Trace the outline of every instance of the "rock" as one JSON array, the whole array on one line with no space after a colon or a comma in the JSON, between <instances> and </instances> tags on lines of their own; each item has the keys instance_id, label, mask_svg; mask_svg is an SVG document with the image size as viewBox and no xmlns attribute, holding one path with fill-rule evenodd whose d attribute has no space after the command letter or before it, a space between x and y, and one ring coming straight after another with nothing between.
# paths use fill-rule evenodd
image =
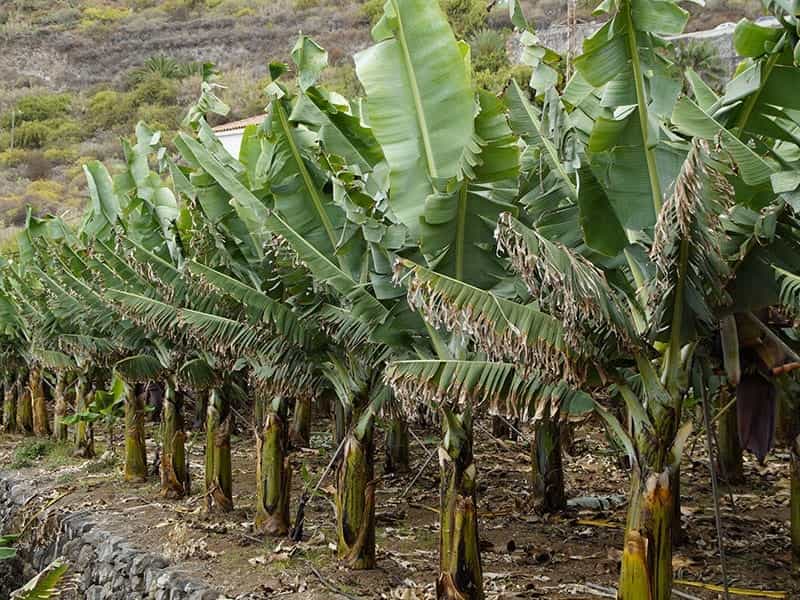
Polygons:
<instances>
[{"instance_id":1,"label":"rock","mask_svg":"<svg viewBox=\"0 0 800 600\"><path fill-rule=\"evenodd\" d=\"M105 590L102 586L98 585L94 585L87 589L83 597L87 600L104 600L108 597Z\"/></svg>"},{"instance_id":2,"label":"rock","mask_svg":"<svg viewBox=\"0 0 800 600\"><path fill-rule=\"evenodd\" d=\"M89 565L95 561L95 555L94 548L91 544L83 543L77 556L76 567L81 571L85 570Z\"/></svg>"},{"instance_id":3,"label":"rock","mask_svg":"<svg viewBox=\"0 0 800 600\"><path fill-rule=\"evenodd\" d=\"M164 589L170 587L170 583L174 576L174 573L167 572L160 575L157 579L156 585L160 589Z\"/></svg>"},{"instance_id":4,"label":"rock","mask_svg":"<svg viewBox=\"0 0 800 600\"><path fill-rule=\"evenodd\" d=\"M205 589L207 590L198 590L193 592L189 595L188 600L217 600L222 597L220 594L213 590Z\"/></svg>"},{"instance_id":5,"label":"rock","mask_svg":"<svg viewBox=\"0 0 800 600\"><path fill-rule=\"evenodd\" d=\"M18 484L11 487L9 495L11 500L14 504L20 505L24 504L27 496L31 494L31 491L29 487L22 484Z\"/></svg>"},{"instance_id":6,"label":"rock","mask_svg":"<svg viewBox=\"0 0 800 600\"><path fill-rule=\"evenodd\" d=\"M113 567L110 565L105 563L101 563L97 568L97 582L100 584L110 583L113 579L114 573Z\"/></svg>"},{"instance_id":7,"label":"rock","mask_svg":"<svg viewBox=\"0 0 800 600\"><path fill-rule=\"evenodd\" d=\"M170 600L170 591L166 589L159 589L158 591L157 589L155 596L155 600Z\"/></svg>"},{"instance_id":8,"label":"rock","mask_svg":"<svg viewBox=\"0 0 800 600\"><path fill-rule=\"evenodd\" d=\"M88 600L217 600L224 597L203 583L177 571L169 570L170 565L163 556L147 553L130 545L122 536L110 534L83 512L79 513L63 513L56 509L39 518L41 526L34 527L19 548L20 560L14 578L30 578L46 567L56 556L63 555L71 564L70 574L75 577L78 597ZM21 506L36 494L36 486L29 482L17 480L15 473L0 473L0 521L9 523L17 519Z\"/></svg>"},{"instance_id":9,"label":"rock","mask_svg":"<svg viewBox=\"0 0 800 600\"><path fill-rule=\"evenodd\" d=\"M123 541L122 537L116 536L111 536L102 543L98 552L98 560L104 562L110 562L115 552Z\"/></svg>"}]
</instances>

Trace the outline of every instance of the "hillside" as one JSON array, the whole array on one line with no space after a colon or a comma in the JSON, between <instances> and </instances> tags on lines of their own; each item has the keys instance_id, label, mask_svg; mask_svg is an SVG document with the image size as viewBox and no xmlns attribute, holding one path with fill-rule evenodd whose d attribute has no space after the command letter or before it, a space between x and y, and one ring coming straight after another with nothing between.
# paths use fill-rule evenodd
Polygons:
<instances>
[{"instance_id":1,"label":"hillside","mask_svg":"<svg viewBox=\"0 0 800 600\"><path fill-rule=\"evenodd\" d=\"M58 2L59 5L73 5L53 11L29 9L6 13L2 46L4 57L0 70L0 76L23 85L73 89L101 85L124 86L126 72L141 65L149 56L166 55L178 61L211 61L223 69L246 68L256 73L264 73L267 60L285 58L299 30L312 35L339 56L348 54L367 43L369 19L356 3L339 6L326 2L310 8L293 8L313 4L307 0L298 0L217 2L215 7L190 9L190 5L201 2L150 2L134 0L127 2L107 2L98 7L90 2ZM54 3L29 1L15 4L48 6ZM148 4L159 6L139 8Z\"/></svg>"},{"instance_id":2,"label":"hillside","mask_svg":"<svg viewBox=\"0 0 800 600\"><path fill-rule=\"evenodd\" d=\"M286 60L299 31L311 35L329 51L331 66L326 73L327 85L352 94L358 90L350 56L368 44L370 24L382 5L382 0L357 1L303 0L7 0L0 5L0 79L6 83L0 91L0 239L24 221L27 203L37 212L60 211L79 208L86 193L80 164L92 158L110 161L120 158L119 136L128 135L140 118L168 133L177 129L185 106L195 97L199 86L198 68L204 62L214 63L221 72L220 82L227 87L223 98L232 106L231 120L259 113L265 102L260 92L269 60ZM489 33L477 35L483 28L502 31L510 27L505 10L496 9L487 14L483 0L443 0L457 30L473 43L473 56L483 56L486 77L477 80L487 87L513 73L505 55L503 37ZM690 24L695 29L757 13L759 4L745 0L717 3L703 9ZM539 30L565 21L564 2L526 0L522 5ZM589 20L592 3L580 0L577 7L580 20Z\"/></svg>"}]
</instances>

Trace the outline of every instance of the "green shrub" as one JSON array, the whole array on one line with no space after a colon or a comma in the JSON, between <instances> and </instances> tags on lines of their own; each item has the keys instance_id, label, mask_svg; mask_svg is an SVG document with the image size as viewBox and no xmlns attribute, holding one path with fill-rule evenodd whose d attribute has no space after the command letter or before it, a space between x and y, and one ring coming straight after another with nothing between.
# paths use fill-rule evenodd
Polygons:
<instances>
[{"instance_id":1,"label":"green shrub","mask_svg":"<svg viewBox=\"0 0 800 600\"><path fill-rule=\"evenodd\" d=\"M491 29L482 29L471 36L469 42L471 49L472 61L473 67L477 70L483 70L498 71L503 68L508 66L509 62L506 49L506 40L505 36L502 32Z\"/></svg>"},{"instance_id":2,"label":"green shrub","mask_svg":"<svg viewBox=\"0 0 800 600\"><path fill-rule=\"evenodd\" d=\"M385 0L367 0L361 4L360 11L364 18L368 20L371 24L375 24L383 14L383 8L385 4Z\"/></svg>"},{"instance_id":3,"label":"green shrub","mask_svg":"<svg viewBox=\"0 0 800 600\"><path fill-rule=\"evenodd\" d=\"M81 27L90 27L99 24L113 24L130 16L131 12L129 8L120 8L108 6L91 6L83 9L83 15L81 21Z\"/></svg>"},{"instance_id":4,"label":"green shrub","mask_svg":"<svg viewBox=\"0 0 800 600\"><path fill-rule=\"evenodd\" d=\"M31 149L43 148L49 138L51 132L47 124L37 121L31 121L29 122L24 122L16 126L13 137L14 146Z\"/></svg>"},{"instance_id":5,"label":"green shrub","mask_svg":"<svg viewBox=\"0 0 800 600\"><path fill-rule=\"evenodd\" d=\"M26 161L29 151L21 148L15 148L0 152L0 166L8 168L12 168L18 166Z\"/></svg>"},{"instance_id":6,"label":"green shrub","mask_svg":"<svg viewBox=\"0 0 800 600\"><path fill-rule=\"evenodd\" d=\"M14 0L12 3L16 9L22 12L30 13L46 9L52 5L52 2L45 0Z\"/></svg>"},{"instance_id":7,"label":"green shrub","mask_svg":"<svg viewBox=\"0 0 800 600\"><path fill-rule=\"evenodd\" d=\"M39 206L45 204L57 204L63 195L64 191L64 187L61 183L51 180L32 181L26 188L24 194L25 199L32 204Z\"/></svg>"},{"instance_id":8,"label":"green shrub","mask_svg":"<svg viewBox=\"0 0 800 600\"><path fill-rule=\"evenodd\" d=\"M346 63L341 65L330 67L323 72L322 81L326 88L337 92L349 99L364 95L364 91L358 78L353 65L349 63Z\"/></svg>"},{"instance_id":9,"label":"green shrub","mask_svg":"<svg viewBox=\"0 0 800 600\"><path fill-rule=\"evenodd\" d=\"M225 121L240 119L263 113L268 101L264 90L269 82L265 79L257 80L258 75L249 69L236 68L225 72L221 78L221 84L225 86L220 95L221 99L231 107L231 112L221 120ZM196 94L196 86L189 92L193 98Z\"/></svg>"},{"instance_id":10,"label":"green shrub","mask_svg":"<svg viewBox=\"0 0 800 600\"><path fill-rule=\"evenodd\" d=\"M13 135L13 144L15 148L42 149L51 145L63 146L86 139L88 133L84 126L72 119L59 118L42 121L29 121L16 124ZM4 137L2 141L4 150L10 148L12 139L10 130L8 137Z\"/></svg>"},{"instance_id":11,"label":"green shrub","mask_svg":"<svg viewBox=\"0 0 800 600\"><path fill-rule=\"evenodd\" d=\"M129 4L134 11L139 11L147 9L156 7L158 4L158 0L129 0Z\"/></svg>"},{"instance_id":12,"label":"green shrub","mask_svg":"<svg viewBox=\"0 0 800 600\"><path fill-rule=\"evenodd\" d=\"M144 105L172 105L176 104L178 95L178 85L172 80L166 79L162 77L157 73L151 73L142 79L129 93L129 100L132 107L138 107Z\"/></svg>"},{"instance_id":13,"label":"green shrub","mask_svg":"<svg viewBox=\"0 0 800 600\"><path fill-rule=\"evenodd\" d=\"M85 126L73 119L54 119L44 122L48 127L50 131L47 142L61 146L80 141L86 138L88 133Z\"/></svg>"},{"instance_id":14,"label":"green shrub","mask_svg":"<svg viewBox=\"0 0 800 600\"><path fill-rule=\"evenodd\" d=\"M71 106L72 98L69 94L61 94L43 93L24 96L17 101L14 107L15 112L14 119L17 124L29 121L42 121L63 116L67 114ZM10 111L3 115L2 122L2 127L10 127L12 116Z\"/></svg>"},{"instance_id":15,"label":"green shrub","mask_svg":"<svg viewBox=\"0 0 800 600\"><path fill-rule=\"evenodd\" d=\"M144 121L150 127L155 130L166 132L177 129L182 118L182 108L175 106L158 106L144 105L138 108L136 121Z\"/></svg>"},{"instance_id":16,"label":"green shrub","mask_svg":"<svg viewBox=\"0 0 800 600\"><path fill-rule=\"evenodd\" d=\"M165 12L177 18L182 19L187 18L192 11L203 9L206 6L204 0L165 0L159 3L159 7Z\"/></svg>"},{"instance_id":17,"label":"green shrub","mask_svg":"<svg viewBox=\"0 0 800 600\"><path fill-rule=\"evenodd\" d=\"M46 26L54 26L69 27L80 21L82 12L79 9L71 7L66 7L57 10L44 12L38 19L38 24Z\"/></svg>"},{"instance_id":18,"label":"green shrub","mask_svg":"<svg viewBox=\"0 0 800 600\"><path fill-rule=\"evenodd\" d=\"M79 156L78 148L74 145L70 145L65 147L53 147L45 149L43 155L45 159L55 164L69 164L74 162Z\"/></svg>"},{"instance_id":19,"label":"green shrub","mask_svg":"<svg viewBox=\"0 0 800 600\"><path fill-rule=\"evenodd\" d=\"M497 70L482 69L473 71L473 82L476 87L487 90L496 94L500 94L512 79L516 80L522 89L528 89L532 71L530 67L526 65L518 65L512 66L508 64Z\"/></svg>"},{"instance_id":20,"label":"green shrub","mask_svg":"<svg viewBox=\"0 0 800 600\"><path fill-rule=\"evenodd\" d=\"M487 3L483 0L439 0L442 7L452 25L457 37L463 39L481 29L486 24L487 10ZM361 6L360 11L364 18L374 25L383 14L383 10L386 0L365 0ZM294 0L295 4L304 0Z\"/></svg>"},{"instance_id":21,"label":"green shrub","mask_svg":"<svg viewBox=\"0 0 800 600\"><path fill-rule=\"evenodd\" d=\"M20 217L24 223L25 206L31 206L36 215L61 213L65 208L76 206L80 203L67 193L65 186L55 180L38 180L28 184L22 194L17 198L15 203L22 209L21 215L17 215L15 219L18 223Z\"/></svg>"},{"instance_id":22,"label":"green shrub","mask_svg":"<svg viewBox=\"0 0 800 600\"><path fill-rule=\"evenodd\" d=\"M458 38L463 39L478 31L485 25L487 13L487 3L483 0L440 0L440 3L448 18Z\"/></svg>"},{"instance_id":23,"label":"green shrub","mask_svg":"<svg viewBox=\"0 0 800 600\"><path fill-rule=\"evenodd\" d=\"M102 90L91 97L88 103L86 122L90 129L94 131L115 129L127 124L131 117L132 108L126 94L111 90Z\"/></svg>"},{"instance_id":24,"label":"green shrub","mask_svg":"<svg viewBox=\"0 0 800 600\"><path fill-rule=\"evenodd\" d=\"M24 440L14 451L12 460L9 466L13 469L27 468L34 465L33 464L49 454L53 449L53 442L46 440Z\"/></svg>"},{"instance_id":25,"label":"green shrub","mask_svg":"<svg viewBox=\"0 0 800 600\"><path fill-rule=\"evenodd\" d=\"M178 94L178 86L175 80L165 79L155 72L147 73L129 92L119 92L111 90L102 90L91 97L88 103L86 122L91 131L110 131L121 132L129 130L143 114L153 117L163 125L169 124L169 128L174 128L177 123L175 116L181 112L177 106Z\"/></svg>"},{"instance_id":26,"label":"green shrub","mask_svg":"<svg viewBox=\"0 0 800 600\"><path fill-rule=\"evenodd\" d=\"M295 10L306 10L318 7L321 2L318 0L292 0L292 5Z\"/></svg>"}]
</instances>

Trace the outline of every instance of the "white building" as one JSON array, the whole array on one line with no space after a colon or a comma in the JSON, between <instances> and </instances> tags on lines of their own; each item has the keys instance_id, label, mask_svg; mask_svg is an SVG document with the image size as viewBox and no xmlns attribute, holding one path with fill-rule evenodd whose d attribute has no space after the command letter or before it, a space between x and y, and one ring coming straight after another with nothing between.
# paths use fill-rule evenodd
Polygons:
<instances>
[{"instance_id":1,"label":"white building","mask_svg":"<svg viewBox=\"0 0 800 600\"><path fill-rule=\"evenodd\" d=\"M238 159L242 140L245 128L250 125L260 125L266 116L262 114L245 119L224 124L213 128L215 133L225 148L233 157Z\"/></svg>"}]
</instances>

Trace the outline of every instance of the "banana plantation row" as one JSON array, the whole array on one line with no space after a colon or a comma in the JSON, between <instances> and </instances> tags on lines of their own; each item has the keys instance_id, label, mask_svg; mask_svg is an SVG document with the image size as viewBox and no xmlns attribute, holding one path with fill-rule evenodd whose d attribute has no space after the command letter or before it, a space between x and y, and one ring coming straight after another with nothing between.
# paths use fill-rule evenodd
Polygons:
<instances>
[{"instance_id":1,"label":"banana plantation row","mask_svg":"<svg viewBox=\"0 0 800 600\"><path fill-rule=\"evenodd\" d=\"M58 219L29 217L15 254L3 257L0 308L5 426L47 435L50 426L42 379L53 380L54 435L93 453L93 415L125 405L125 479L137 482L146 478L144 385L163 385L161 470L163 493L179 498L189 491L182 401L187 394L207 403L205 489L209 510L231 510L231 405L244 399L254 404L257 453L256 524L266 534L282 536L290 530L289 404L293 404L300 439L313 401L335 395L337 444L336 507L339 557L354 569L375 567L374 426L381 413L391 424L388 437L401 458L406 419L434 417L442 427L439 598L483 598L471 427L478 410L535 425L534 471L546 508L559 509L564 498L556 424L566 414L594 409L633 467L618 598L666 600L672 585L671 554L683 447L692 430L686 403L738 396L741 443L763 458L771 444L776 389L798 365L796 322L800 299L800 80L797 8L793 0L767 4L782 25L771 30L743 20L733 37L742 62L721 94L670 62L666 37L682 33L689 14L671 0L609 0L597 9L609 18L573 58L540 47L516 1L507 3L533 77L527 86L512 80L501 97L473 88L468 46L456 39L436 1L388 0L373 33L375 44L353 57L366 97L352 100L318 86L328 53L305 36L293 48L294 83L287 83L287 65L271 63L265 121L246 130L238 160L227 154L205 119L209 113L225 114L208 68L201 95L168 149L158 133L140 123L133 141L123 141L125 169L113 176L97 161L85 165L91 201L78 228ZM794 548L800 548L800 448L793 448ZM75 414L67 415L66 386L74 388Z\"/></svg>"}]
</instances>

